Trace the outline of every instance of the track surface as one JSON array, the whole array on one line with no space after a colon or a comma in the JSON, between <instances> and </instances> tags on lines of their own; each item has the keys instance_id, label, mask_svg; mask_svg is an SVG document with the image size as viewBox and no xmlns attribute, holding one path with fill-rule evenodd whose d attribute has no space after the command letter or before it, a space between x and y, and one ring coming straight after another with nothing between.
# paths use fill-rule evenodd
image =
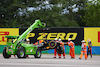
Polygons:
<instances>
[{"instance_id":1,"label":"track surface","mask_svg":"<svg viewBox=\"0 0 100 67\"><path fill-rule=\"evenodd\" d=\"M35 59L33 55L29 56L29 58L23 59L18 59L16 56L16 59L13 55L11 58L7 59L3 58L2 54L0 54L0 67L100 67L100 56L93 56L92 60L91 58L90 60L90 55L86 61L83 54L83 58L81 60L77 59L79 58L79 54L78 56L77 54L75 59L70 59L70 56L68 55L67 54L65 59L63 59L63 56L60 60L58 57L55 59L52 57L55 55L51 54L42 54L41 58L36 59L36 57Z\"/></svg>"}]
</instances>

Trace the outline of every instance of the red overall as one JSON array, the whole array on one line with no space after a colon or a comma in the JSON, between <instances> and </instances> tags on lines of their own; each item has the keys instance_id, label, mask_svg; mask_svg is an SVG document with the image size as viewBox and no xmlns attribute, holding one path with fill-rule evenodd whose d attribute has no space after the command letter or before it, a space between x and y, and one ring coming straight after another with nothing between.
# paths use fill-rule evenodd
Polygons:
<instances>
[{"instance_id":1,"label":"red overall","mask_svg":"<svg viewBox=\"0 0 100 67\"><path fill-rule=\"evenodd\" d=\"M54 50L54 58L56 58L56 53L57 55L56 47ZM57 40L54 41L59 42ZM59 57L59 54L58 55Z\"/></svg>"}]
</instances>

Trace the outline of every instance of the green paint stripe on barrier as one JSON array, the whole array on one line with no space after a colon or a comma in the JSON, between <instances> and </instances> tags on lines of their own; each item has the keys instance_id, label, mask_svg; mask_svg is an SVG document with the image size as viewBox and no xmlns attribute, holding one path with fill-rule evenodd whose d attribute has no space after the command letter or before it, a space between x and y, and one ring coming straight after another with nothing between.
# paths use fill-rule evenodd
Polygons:
<instances>
[{"instance_id":1,"label":"green paint stripe on barrier","mask_svg":"<svg viewBox=\"0 0 100 67\"><path fill-rule=\"evenodd\" d=\"M75 54L81 54L81 46L75 46Z\"/></svg>"},{"instance_id":2,"label":"green paint stripe on barrier","mask_svg":"<svg viewBox=\"0 0 100 67\"><path fill-rule=\"evenodd\" d=\"M42 51L42 53L47 54L48 54L48 50L44 51Z\"/></svg>"},{"instance_id":3,"label":"green paint stripe on barrier","mask_svg":"<svg viewBox=\"0 0 100 67\"><path fill-rule=\"evenodd\" d=\"M81 46L75 46L75 54L80 54L81 52ZM69 46L67 46L65 47L66 51L65 49L66 54L69 54L69 50L70 50Z\"/></svg>"},{"instance_id":4,"label":"green paint stripe on barrier","mask_svg":"<svg viewBox=\"0 0 100 67\"><path fill-rule=\"evenodd\" d=\"M81 46L75 46L75 54L80 54L81 48ZM70 51L69 46L65 46L65 53L68 54L69 54L69 49ZM2 53L5 46L6 48L6 45L5 45L0 45L0 53ZM48 50L44 51L42 51L42 53L47 54L48 54ZM54 52L55 51L51 52L54 53Z\"/></svg>"},{"instance_id":5,"label":"green paint stripe on barrier","mask_svg":"<svg viewBox=\"0 0 100 67\"><path fill-rule=\"evenodd\" d=\"M4 53L3 52L4 47L6 47L6 45L0 45L0 53Z\"/></svg>"},{"instance_id":6,"label":"green paint stripe on barrier","mask_svg":"<svg viewBox=\"0 0 100 67\"><path fill-rule=\"evenodd\" d=\"M65 53L68 54L69 54L69 49L70 51L69 46L65 46Z\"/></svg>"}]
</instances>

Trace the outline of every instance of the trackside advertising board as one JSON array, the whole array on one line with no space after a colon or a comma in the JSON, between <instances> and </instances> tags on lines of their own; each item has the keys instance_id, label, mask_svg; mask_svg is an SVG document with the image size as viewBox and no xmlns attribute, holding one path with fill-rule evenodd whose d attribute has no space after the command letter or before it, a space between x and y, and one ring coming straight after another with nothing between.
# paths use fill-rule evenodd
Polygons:
<instances>
[{"instance_id":1,"label":"trackside advertising board","mask_svg":"<svg viewBox=\"0 0 100 67\"><path fill-rule=\"evenodd\" d=\"M77 45L81 45L81 40L85 39L84 38L84 28L42 28L44 29L38 28L40 29L36 29L27 35L26 39L29 38L31 42L32 43L37 42L35 41L44 39L49 40L54 40L55 38L59 38L58 39L60 38L64 41L62 42L67 42L68 38L71 38L73 42L74 40L76 46ZM27 29L20 29L19 32L20 30L20 35Z\"/></svg>"},{"instance_id":2,"label":"trackside advertising board","mask_svg":"<svg viewBox=\"0 0 100 67\"><path fill-rule=\"evenodd\" d=\"M10 35L19 35L19 28L0 28L0 45L6 45L7 39L6 40L5 36Z\"/></svg>"},{"instance_id":3,"label":"trackside advertising board","mask_svg":"<svg viewBox=\"0 0 100 67\"><path fill-rule=\"evenodd\" d=\"M26 38L27 39L29 38L32 44L33 43L34 43L38 41L39 40L45 39L50 40L54 40L55 38L59 38L58 39L60 38L64 41L62 42L67 42L68 38L69 38L73 39L71 40L74 41L75 45L75 54L80 54L81 48L81 41L84 39L86 42L88 47L87 39L91 39L92 43L92 53L95 54L100 54L100 27L85 27L83 28L45 28L41 29L43 28L36 29L29 33ZM3 49L6 45L7 39L4 37L7 35L15 35L13 36L17 35L21 35L24 31L25 32L27 28L0 28L0 53L4 52L3 51ZM69 48L68 46L69 45L65 46L65 53L68 54L69 54ZM44 53L52 53L55 51L53 50L47 50L49 51L44 51Z\"/></svg>"},{"instance_id":4,"label":"trackside advertising board","mask_svg":"<svg viewBox=\"0 0 100 67\"><path fill-rule=\"evenodd\" d=\"M93 46L100 46L100 28L96 27L92 28L94 27L87 28L89 27L85 28L84 29L84 38L86 42L88 40L86 39L91 39L92 45Z\"/></svg>"},{"instance_id":5,"label":"trackside advertising board","mask_svg":"<svg viewBox=\"0 0 100 67\"><path fill-rule=\"evenodd\" d=\"M92 53L95 54L100 54L100 27L85 27L84 30L84 38L86 42L88 40L86 39L91 39L92 45Z\"/></svg>"}]
</instances>

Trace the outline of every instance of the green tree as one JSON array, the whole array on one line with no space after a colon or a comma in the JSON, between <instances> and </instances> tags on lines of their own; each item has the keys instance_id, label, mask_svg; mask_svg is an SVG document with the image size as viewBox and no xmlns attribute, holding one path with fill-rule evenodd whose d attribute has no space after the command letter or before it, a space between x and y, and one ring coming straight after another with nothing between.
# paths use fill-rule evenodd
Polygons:
<instances>
[{"instance_id":1,"label":"green tree","mask_svg":"<svg viewBox=\"0 0 100 67\"><path fill-rule=\"evenodd\" d=\"M19 17L18 13L20 10L19 10L19 7L21 9L25 8L25 6L22 4L21 0L18 1L18 0L0 0L0 22L1 24L0 24L0 27L16 27L20 23L16 22L18 17ZM15 25L16 25L16 26Z\"/></svg>"},{"instance_id":2,"label":"green tree","mask_svg":"<svg viewBox=\"0 0 100 67\"><path fill-rule=\"evenodd\" d=\"M0 10L0 27L27 27L33 23L36 19L40 19L42 22L46 22L48 27L78 27L80 25L81 27L81 23L79 22L82 22L80 16L83 17L84 15L84 10L83 10L85 6L86 0L0 0L0 7L1 5ZM77 9L75 8L79 9L77 11L73 11L73 9ZM30 8L34 9L30 11L29 10ZM72 6L74 5L75 7Z\"/></svg>"},{"instance_id":3,"label":"green tree","mask_svg":"<svg viewBox=\"0 0 100 67\"><path fill-rule=\"evenodd\" d=\"M100 26L100 0L96 0L98 1L89 1L87 4L87 5L84 18L83 17L83 21L86 23L86 26Z\"/></svg>"},{"instance_id":4,"label":"green tree","mask_svg":"<svg viewBox=\"0 0 100 67\"><path fill-rule=\"evenodd\" d=\"M35 19L39 18L41 20L45 22L46 22L48 27L76 27L80 25L76 22L78 21L75 21L75 19L70 19L70 17L72 18L74 16L72 14L67 14L69 13L62 14L64 8L65 10L66 6L66 5L68 1L68 0L50 0L49 2L50 9L49 7L49 9L43 9L42 7L46 8L48 4L41 5L41 10L37 11L34 11L31 13L30 14L31 19L32 17ZM70 16L68 15L72 15L73 16ZM52 6L50 6L50 5L54 5ZM36 17L33 17L34 15Z\"/></svg>"},{"instance_id":5,"label":"green tree","mask_svg":"<svg viewBox=\"0 0 100 67\"><path fill-rule=\"evenodd\" d=\"M68 0L67 4L66 2L66 7L69 12L67 15L68 17L68 19L76 21L79 25L80 26L84 26L85 25L82 20L82 19L85 14L85 10L84 9L86 6L87 0ZM82 18L81 19L81 17L82 17Z\"/></svg>"}]
</instances>

